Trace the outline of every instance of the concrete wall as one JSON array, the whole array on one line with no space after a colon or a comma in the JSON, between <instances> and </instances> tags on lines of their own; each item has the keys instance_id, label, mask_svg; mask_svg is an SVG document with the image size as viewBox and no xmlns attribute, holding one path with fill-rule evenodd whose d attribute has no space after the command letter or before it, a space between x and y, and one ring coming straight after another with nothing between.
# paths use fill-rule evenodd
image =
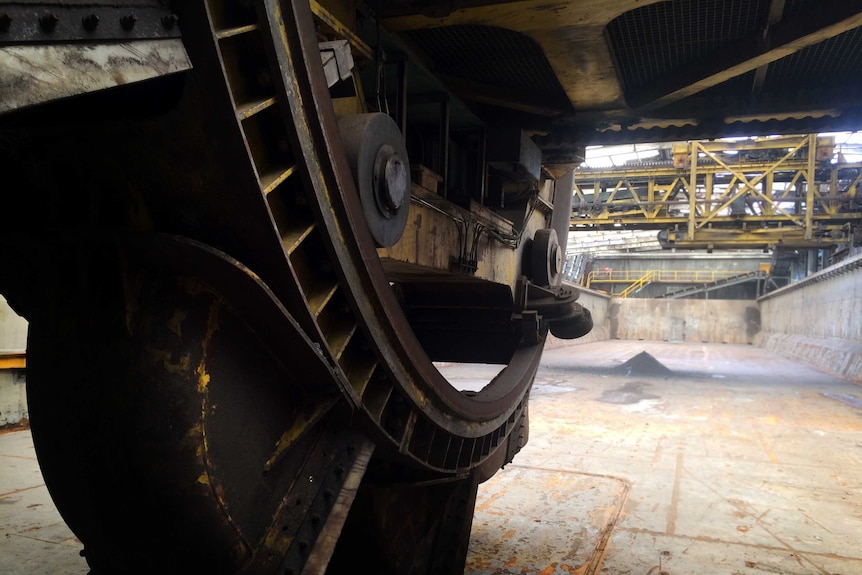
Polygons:
<instances>
[{"instance_id":1,"label":"concrete wall","mask_svg":"<svg viewBox=\"0 0 862 575\"><path fill-rule=\"evenodd\" d=\"M862 383L862 254L812 275L803 280L771 293L759 299L762 318L762 330L757 339L757 344L780 354L809 363L825 371Z\"/></svg>"},{"instance_id":2,"label":"concrete wall","mask_svg":"<svg viewBox=\"0 0 862 575\"><path fill-rule=\"evenodd\" d=\"M28 417L25 389L25 371L21 369L0 369L0 428L7 426L19 424ZM9 307L5 299L0 295L0 359L5 354L26 351L28 323Z\"/></svg>"},{"instance_id":3,"label":"concrete wall","mask_svg":"<svg viewBox=\"0 0 862 575\"><path fill-rule=\"evenodd\" d=\"M8 305L5 299L0 294L0 353L5 352L17 352L24 351L26 347L28 325L27 321L16 314Z\"/></svg>"},{"instance_id":4,"label":"concrete wall","mask_svg":"<svg viewBox=\"0 0 862 575\"><path fill-rule=\"evenodd\" d=\"M27 406L24 375L23 370L11 369L0 370L0 428L19 425L29 417Z\"/></svg>"},{"instance_id":5,"label":"concrete wall","mask_svg":"<svg viewBox=\"0 0 862 575\"><path fill-rule=\"evenodd\" d=\"M743 344L752 344L760 328L760 315L756 302L739 300L706 300L614 299L608 308L609 336L614 339Z\"/></svg>"},{"instance_id":6,"label":"concrete wall","mask_svg":"<svg viewBox=\"0 0 862 575\"><path fill-rule=\"evenodd\" d=\"M736 300L707 300L621 299L582 289L578 301L592 312L594 324L592 332L585 337L574 340L559 340L549 335L547 348L612 339L619 339L747 344L752 344L760 328L760 314L756 302Z\"/></svg>"}]
</instances>

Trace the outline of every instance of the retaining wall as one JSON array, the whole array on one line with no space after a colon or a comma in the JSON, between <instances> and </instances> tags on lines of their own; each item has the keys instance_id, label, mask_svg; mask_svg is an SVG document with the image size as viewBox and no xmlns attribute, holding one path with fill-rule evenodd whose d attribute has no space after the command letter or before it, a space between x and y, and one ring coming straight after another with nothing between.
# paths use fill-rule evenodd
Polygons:
<instances>
[{"instance_id":1,"label":"retaining wall","mask_svg":"<svg viewBox=\"0 0 862 575\"><path fill-rule=\"evenodd\" d=\"M0 368L0 428L17 425L28 417L25 389L25 370L18 368ZM11 309L4 298L0 295L0 360L12 354L19 354L26 350L28 323Z\"/></svg>"},{"instance_id":2,"label":"retaining wall","mask_svg":"<svg viewBox=\"0 0 862 575\"><path fill-rule=\"evenodd\" d=\"M776 353L811 364L823 370L862 384L862 254L769 294L759 299L762 319L762 330L757 339L757 344Z\"/></svg>"},{"instance_id":3,"label":"retaining wall","mask_svg":"<svg viewBox=\"0 0 862 575\"><path fill-rule=\"evenodd\" d=\"M21 424L29 417L27 406L24 377L21 371L14 369L2 369L0 373L0 429L7 427L13 427Z\"/></svg>"},{"instance_id":4,"label":"retaining wall","mask_svg":"<svg viewBox=\"0 0 862 575\"><path fill-rule=\"evenodd\" d=\"M760 328L760 314L756 302L743 300L702 300L682 299L678 300L628 298L613 300L609 306L608 321L609 338L617 339L709 343L752 344Z\"/></svg>"},{"instance_id":5,"label":"retaining wall","mask_svg":"<svg viewBox=\"0 0 862 575\"><path fill-rule=\"evenodd\" d=\"M610 339L618 339L746 344L752 344L760 328L760 313L756 302L748 300L704 300L682 299L677 300L632 298L628 299L612 298L593 291L581 289L581 295L578 301L591 311L594 323L593 331L585 337L572 340L560 340L549 335L547 347L551 348Z\"/></svg>"}]
</instances>

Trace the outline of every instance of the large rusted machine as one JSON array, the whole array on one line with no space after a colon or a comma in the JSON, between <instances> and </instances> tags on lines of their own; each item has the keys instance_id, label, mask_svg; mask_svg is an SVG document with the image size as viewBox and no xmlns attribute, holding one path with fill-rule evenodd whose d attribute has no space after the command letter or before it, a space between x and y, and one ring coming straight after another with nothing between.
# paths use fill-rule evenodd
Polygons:
<instances>
[{"instance_id":1,"label":"large rusted machine","mask_svg":"<svg viewBox=\"0 0 862 575\"><path fill-rule=\"evenodd\" d=\"M30 323L27 379L33 437L47 485L65 520L82 542L92 573L458 573L463 569L477 486L513 458L527 440L528 397L547 334L576 339L591 330L590 314L559 278L571 211L572 173L587 142L713 137L756 125L787 131L853 126L854 93L753 105L733 91L735 77L751 75L741 94L769 93L769 64L814 46L853 32L860 23L860 2L598 2L258 0L4 1L0 2L0 169L5 219L0 236L0 291ZM674 31L693 22L731 22L729 35L663 67L639 61L631 30L645 30L655 21ZM478 392L455 389L434 362L496 363L501 372ZM716 61L708 51L750 38L762 38ZM726 99L726 115L705 115L717 96Z\"/></svg>"}]
</instances>

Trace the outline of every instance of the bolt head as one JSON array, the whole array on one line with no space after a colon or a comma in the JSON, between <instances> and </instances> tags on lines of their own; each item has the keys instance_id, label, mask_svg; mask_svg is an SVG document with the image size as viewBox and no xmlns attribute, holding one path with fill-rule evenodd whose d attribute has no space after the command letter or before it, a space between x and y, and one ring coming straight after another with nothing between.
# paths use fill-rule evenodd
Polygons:
<instances>
[{"instance_id":1,"label":"bolt head","mask_svg":"<svg viewBox=\"0 0 862 575\"><path fill-rule=\"evenodd\" d=\"M120 17L120 24L123 30L127 31L131 31L134 27L137 21L137 17L132 14Z\"/></svg>"},{"instance_id":2,"label":"bolt head","mask_svg":"<svg viewBox=\"0 0 862 575\"><path fill-rule=\"evenodd\" d=\"M384 189L382 199L385 205L395 211L401 207L408 192L408 180L407 171L403 161L398 155L393 155L387 160L384 170Z\"/></svg>"},{"instance_id":3,"label":"bolt head","mask_svg":"<svg viewBox=\"0 0 862 575\"><path fill-rule=\"evenodd\" d=\"M553 275L559 274L562 269L562 254L559 245L554 245L551 250L550 259L550 268Z\"/></svg>"},{"instance_id":4,"label":"bolt head","mask_svg":"<svg viewBox=\"0 0 862 575\"><path fill-rule=\"evenodd\" d=\"M100 21L100 17L96 14L91 14L82 18L82 24L85 30L90 32L94 31L97 27Z\"/></svg>"},{"instance_id":5,"label":"bolt head","mask_svg":"<svg viewBox=\"0 0 862 575\"><path fill-rule=\"evenodd\" d=\"M389 144L383 146L378 150L373 169L373 188L378 209L384 217L391 218L400 209L409 195L409 177L407 169L402 158Z\"/></svg>"},{"instance_id":6,"label":"bolt head","mask_svg":"<svg viewBox=\"0 0 862 575\"><path fill-rule=\"evenodd\" d=\"M169 14L171 15L166 15L162 17L161 22L163 26L166 30L170 30L174 29L177 24L179 20L178 16L175 14Z\"/></svg>"},{"instance_id":7,"label":"bolt head","mask_svg":"<svg viewBox=\"0 0 862 575\"><path fill-rule=\"evenodd\" d=\"M42 29L47 32L51 32L55 29L59 19L54 13L50 12L43 15L39 18L39 22Z\"/></svg>"}]
</instances>

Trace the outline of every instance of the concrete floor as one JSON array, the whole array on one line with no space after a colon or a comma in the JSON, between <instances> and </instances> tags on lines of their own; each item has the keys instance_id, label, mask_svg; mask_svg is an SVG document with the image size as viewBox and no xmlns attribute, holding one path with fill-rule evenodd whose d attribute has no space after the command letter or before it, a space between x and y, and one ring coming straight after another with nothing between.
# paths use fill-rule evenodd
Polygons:
<instances>
[{"instance_id":1,"label":"concrete floor","mask_svg":"<svg viewBox=\"0 0 862 575\"><path fill-rule=\"evenodd\" d=\"M750 346L607 341L547 350L532 393L529 443L512 463L480 487L466 572L471 575L592 575L667 575L862 574L862 398L860 387ZM28 432L0 434L0 574L86 574L78 543L51 504L38 470ZM487 367L454 365L441 368L461 387L470 388L491 377ZM641 355L630 370L617 367L645 350L673 372L664 374Z\"/></svg>"}]
</instances>

